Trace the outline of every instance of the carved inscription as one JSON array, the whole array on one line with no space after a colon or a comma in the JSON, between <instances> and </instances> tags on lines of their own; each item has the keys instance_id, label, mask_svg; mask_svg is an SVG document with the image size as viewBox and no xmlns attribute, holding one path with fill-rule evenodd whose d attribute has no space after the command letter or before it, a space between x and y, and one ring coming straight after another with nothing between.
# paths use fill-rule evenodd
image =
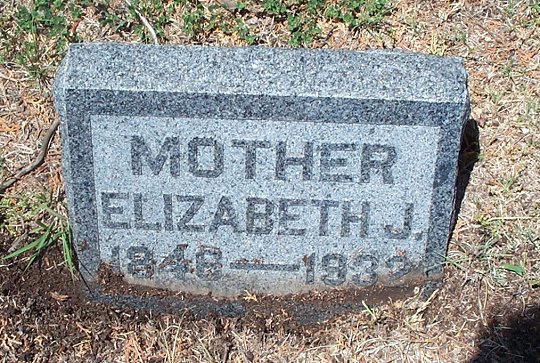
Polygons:
<instances>
[{"instance_id":1,"label":"carved inscription","mask_svg":"<svg viewBox=\"0 0 540 363\"><path fill-rule=\"evenodd\" d=\"M155 278L155 274L164 275L171 273L179 280L184 280L190 276L209 281L216 281L220 279L223 273L223 261L221 248L211 246L200 246L196 251L195 255L189 258L184 254L188 245L182 244L177 246L161 263L157 263L152 252L148 247L138 246L131 246L127 251L127 271L132 277L147 279ZM348 278L356 285L360 287L372 286L378 281L377 269L379 262L378 258L369 254L362 254L352 257L342 254L326 254L318 261L315 254L303 257L305 272L305 285L315 284L315 270L320 269L321 280L325 285L334 286L343 285ZM246 261L240 260L229 263L229 268L235 270L245 270L274 271L295 273L303 268L298 264L266 264L261 262L253 263ZM396 255L385 261L386 266L390 268L391 279L397 279L408 273L411 267L405 255L400 256Z\"/></svg>"},{"instance_id":2,"label":"carved inscription","mask_svg":"<svg viewBox=\"0 0 540 363\"><path fill-rule=\"evenodd\" d=\"M398 281L419 265L429 226L429 201L433 180L434 151L413 154L403 152L422 142L434 144L438 138L438 130L416 127L398 128L357 126L358 132L350 132L352 126L229 120L195 120L147 118L136 120L121 118L127 127L107 135L117 118L100 115L93 123L97 134L107 134L101 142L95 144L94 158L107 159L110 167L96 170L96 207L99 218L102 257L131 278L146 281L168 281L172 279L190 286L198 281L205 286L230 286L243 279L255 282L258 275L264 276L264 284L286 287L288 279L307 288L321 286L336 287L345 286L368 287L383 281ZM169 131L148 132L162 121ZM425 185L425 190L412 189L408 183L410 178L415 178L414 186ZM220 129L211 129L219 123Z\"/></svg>"},{"instance_id":3,"label":"carved inscription","mask_svg":"<svg viewBox=\"0 0 540 363\"><path fill-rule=\"evenodd\" d=\"M220 196L218 201L211 202L204 196L163 194L161 199L152 200L143 193L121 193L101 192L101 210L105 227L112 229L124 229L182 231L203 234L225 228L236 234L259 235L301 236L310 235L348 237L353 236L370 237L369 226L373 229L377 228L377 224L370 221L371 202L365 201L353 202L359 206L352 208L353 201L289 199L272 200L265 198L250 197L233 201L233 196ZM410 237L411 231L413 204L404 203L401 221L395 225L381 224L376 232L390 239L406 239ZM160 213L153 214L153 219L159 218L159 222L147 222L143 217L144 201L147 205L158 206ZM299 226L296 222L301 219L302 214L316 215L317 224L310 226ZM329 229L329 217L330 213L340 222L335 228ZM204 222L194 222L203 216L208 216ZM133 215L127 215L127 210L133 211ZM175 208L179 213L173 213L173 204ZM333 207L331 212L329 206Z\"/></svg>"},{"instance_id":4,"label":"carved inscription","mask_svg":"<svg viewBox=\"0 0 540 363\"><path fill-rule=\"evenodd\" d=\"M154 175L160 175L168 159L170 176L179 177L182 163L187 163L189 174L201 178L217 178L226 171L225 165L226 153L242 153L244 158L243 177L247 180L256 179L258 162L258 149L264 149L274 157L273 167L275 179L284 181L293 179L289 170L294 169L302 171L298 175L303 181L314 180L325 182L333 182L348 183L352 182L367 183L372 182L372 174L379 174L383 184L394 184L394 179L392 175L392 167L396 161L397 155L394 146L377 144L335 143L322 143L318 145L310 141L304 142L302 147L292 155L287 141L280 141L273 143L267 140L232 140L228 145L215 138L204 138L196 137L188 141L186 145L182 145L180 137L166 137L157 151L152 152L142 136L135 135L131 137L131 167L133 175L143 175L143 164L147 163L149 172ZM347 167L350 162L346 156L357 153L361 160L360 165L353 166L357 173L347 173L339 172L340 168ZM203 154L211 160L208 166L202 166L201 159ZM317 165L319 173L313 172ZM315 150L319 151L317 156Z\"/></svg>"}]
</instances>

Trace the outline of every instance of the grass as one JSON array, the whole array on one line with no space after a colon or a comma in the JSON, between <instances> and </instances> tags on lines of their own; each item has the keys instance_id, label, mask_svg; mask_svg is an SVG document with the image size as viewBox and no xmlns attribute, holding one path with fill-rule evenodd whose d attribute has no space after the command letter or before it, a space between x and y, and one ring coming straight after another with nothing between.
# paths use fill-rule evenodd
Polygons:
<instances>
[{"instance_id":1,"label":"grass","mask_svg":"<svg viewBox=\"0 0 540 363\"><path fill-rule=\"evenodd\" d=\"M71 234L68 221L62 204L58 204L45 194L37 194L39 195L23 196L17 199L4 198L0 202L0 214L3 218L0 228L7 232L8 236L15 237L24 236L29 242L21 246L14 245L14 250L1 258L5 261L28 255L27 269L40 257L44 255L50 247L58 243L60 244L65 265L71 275L75 277L75 268L71 240Z\"/></svg>"},{"instance_id":2,"label":"grass","mask_svg":"<svg viewBox=\"0 0 540 363\"><path fill-rule=\"evenodd\" d=\"M0 19L5 26L0 32L0 59L3 63L14 62L26 68L31 77L41 80L51 77L55 68L65 51L67 43L81 41L77 26L91 13L106 33L117 35L134 34L139 42L151 42L150 29L141 21L141 17L147 19L159 42L167 42L167 32L172 26L181 30L180 35L192 42L203 42L213 37L223 35L236 38L246 45L260 44L265 41L256 33L261 33L258 25L269 21L283 25L282 41L291 47L309 47L323 33L318 23L322 20L338 24L344 24L352 30L361 28L372 29L379 27L392 12L391 0L341 0L337 2L318 0L276 0L224 2L206 2L195 0L175 0L164 2L160 0L140 0L126 1L102 0L95 3L89 0L32 0L16 6L9 12L4 12Z\"/></svg>"},{"instance_id":3,"label":"grass","mask_svg":"<svg viewBox=\"0 0 540 363\"><path fill-rule=\"evenodd\" d=\"M364 311L298 331L287 328L287 317L269 317L262 329L248 320L210 318L196 321L182 316L155 316L100 307L99 317L88 316L87 305L75 305L78 314L60 311L60 319L32 315L37 308L30 304L24 283L12 289L7 281L0 279L0 354L8 361L43 357L43 361L80 361L100 359L111 361L213 361L372 362L389 361L412 362L470 362L481 350L483 340L498 343L486 352L496 361L511 361L525 352L514 350L516 343L501 336L501 332L519 333L510 322L533 314L540 301L540 55L540 1L481 1L474 6L465 1L307 1L292 0L230 1L132 0L129 5L123 0L25 0L0 3L0 112L1 178L7 178L32 159L44 131L55 116L50 98L50 82L68 41L97 41L152 42L151 35L137 13L147 18L161 44L250 45L344 49L398 47L407 50L464 57L469 80L473 119L479 124L481 153L473 171L448 250L443 284L426 300L420 291L409 299L365 307ZM55 139L46 163L19 183L0 200L2 248L11 259L3 260L0 274L19 265L25 268L34 256L46 254L45 249L69 247L69 231L62 202L62 184L59 175L59 142ZM55 274L57 261L42 260L44 271ZM53 301L47 312L73 303ZM71 327L50 335L49 330L62 324Z\"/></svg>"},{"instance_id":4,"label":"grass","mask_svg":"<svg viewBox=\"0 0 540 363\"><path fill-rule=\"evenodd\" d=\"M81 18L82 12L80 5L74 2L59 0L52 1L46 0L37 0L28 6L24 5L19 5L12 14L3 16L3 23L14 24L12 29L3 29L0 35L3 51L1 55L3 61L14 61L18 64L26 67L30 76L36 78L42 78L51 74L51 67L55 67L58 60L62 55L68 42L75 42L79 40L69 25ZM48 41L44 41L44 37L53 40L51 45Z\"/></svg>"}]
</instances>

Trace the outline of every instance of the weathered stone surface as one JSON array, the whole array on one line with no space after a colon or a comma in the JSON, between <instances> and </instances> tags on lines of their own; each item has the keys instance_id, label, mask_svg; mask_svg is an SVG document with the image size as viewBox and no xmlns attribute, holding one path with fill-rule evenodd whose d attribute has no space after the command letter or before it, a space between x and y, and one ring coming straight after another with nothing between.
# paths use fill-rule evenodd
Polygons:
<instances>
[{"instance_id":1,"label":"weathered stone surface","mask_svg":"<svg viewBox=\"0 0 540 363\"><path fill-rule=\"evenodd\" d=\"M64 175L74 239L83 275L89 282L96 282L100 264L110 265L130 283L217 296L236 296L245 291L278 295L328 289L403 285L438 277L450 232L454 204L457 161L461 135L469 110L465 71L461 60L394 51L371 51L367 52L97 44L72 44L55 79L54 96L62 127Z\"/></svg>"}]
</instances>

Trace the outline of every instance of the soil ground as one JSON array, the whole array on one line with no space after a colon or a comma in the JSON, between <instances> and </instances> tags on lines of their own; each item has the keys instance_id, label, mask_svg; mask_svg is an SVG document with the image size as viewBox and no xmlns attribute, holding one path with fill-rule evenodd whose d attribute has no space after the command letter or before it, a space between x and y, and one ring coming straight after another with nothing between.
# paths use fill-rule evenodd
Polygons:
<instances>
[{"instance_id":1,"label":"soil ground","mask_svg":"<svg viewBox=\"0 0 540 363\"><path fill-rule=\"evenodd\" d=\"M433 54L463 56L469 77L471 101L471 123L478 128L478 146L473 134L460 167L472 169L449 247L442 285L432 291L416 290L412 297L389 300L310 325L299 325L282 312L236 317L194 317L190 313L158 314L91 302L81 295L81 282L67 271L59 242L26 271L27 258L0 261L0 362L540 362L540 4L536 1L437 1L393 1L393 9L378 27L352 29L341 22L320 18L317 24L321 30L309 47L342 49L399 48ZM31 162L38 153L41 139L55 118L50 95L51 75L35 78L31 69L5 57L0 67L0 143L2 159L1 177L6 179ZM1 205L0 256L35 239L33 231L39 227L40 215L32 216L22 204L34 204L37 195L45 192L57 212L64 213L58 137L54 138L45 162L4 194ZM171 22L163 26L162 43L180 44L246 45L246 38L217 30L187 35L182 4L170 12ZM83 41L141 41L136 32L101 22L102 6L88 6L78 21L70 25ZM292 34L286 20L264 15L257 8L239 13L258 35L258 44L266 46L288 46ZM7 14L1 30L3 51L7 40L21 36L11 15L19 5L31 2L0 2L0 13ZM54 72L57 62L50 51L36 61ZM246 294L240 300L264 308L265 298ZM108 5L121 13L125 3L111 1ZM40 34L42 45L50 50L46 34ZM216 1L204 1L203 14ZM147 15L150 22L158 21Z\"/></svg>"}]
</instances>

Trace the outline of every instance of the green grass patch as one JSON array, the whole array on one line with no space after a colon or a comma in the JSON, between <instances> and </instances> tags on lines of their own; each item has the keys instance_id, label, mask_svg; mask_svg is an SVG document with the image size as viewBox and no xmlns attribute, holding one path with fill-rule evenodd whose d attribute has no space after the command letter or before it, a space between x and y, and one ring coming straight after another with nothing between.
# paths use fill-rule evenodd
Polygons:
<instances>
[{"instance_id":1,"label":"green grass patch","mask_svg":"<svg viewBox=\"0 0 540 363\"><path fill-rule=\"evenodd\" d=\"M48 0L35 0L28 5L19 5L7 14L3 15L0 20L4 25L0 34L0 56L3 62L9 61L14 62L25 67L31 76L39 79L50 75L51 68L62 56L68 42L78 42L77 36L70 26L82 16L83 6L87 5L88 1Z\"/></svg>"},{"instance_id":2,"label":"green grass patch","mask_svg":"<svg viewBox=\"0 0 540 363\"><path fill-rule=\"evenodd\" d=\"M16 199L4 198L0 201L0 214L2 218L0 228L15 240L17 238L24 238L22 245L1 258L7 260L24 257L28 257L27 269L53 245L60 244L63 255L65 265L71 274L75 273L74 259L71 241L71 233L68 220L64 213L62 204L56 203L46 194L42 193L35 196L29 195L24 195Z\"/></svg>"},{"instance_id":3,"label":"green grass patch","mask_svg":"<svg viewBox=\"0 0 540 363\"><path fill-rule=\"evenodd\" d=\"M523 277L526 271L522 261L519 261L520 263L516 265L517 264L503 264L503 265L499 267L504 270L512 272L521 277Z\"/></svg>"},{"instance_id":4,"label":"green grass patch","mask_svg":"<svg viewBox=\"0 0 540 363\"><path fill-rule=\"evenodd\" d=\"M344 1L340 1L334 5L330 5L326 10L325 15L346 24L351 28L368 27L375 27L380 25L385 17L392 13L391 0L346 0Z\"/></svg>"},{"instance_id":5,"label":"green grass patch","mask_svg":"<svg viewBox=\"0 0 540 363\"><path fill-rule=\"evenodd\" d=\"M268 31L257 24L266 19L284 26L284 32L275 35L292 47L311 47L321 34L320 21L346 24L351 29L379 27L393 9L391 0L340 0L333 2L322 0L245 0L209 4L198 0L134 0L124 1L100 0L35 0L22 4L5 5L0 16L0 62L16 62L26 69L31 77L38 79L50 78L70 42L86 41L77 32L77 24L88 18L98 22L105 33L120 35L122 39L136 35L142 43L153 42L148 26L143 23L141 17L147 20L155 34L159 43L169 43L169 38L180 37L198 43L203 43L218 31L225 36L235 36L247 45L258 44L264 41Z\"/></svg>"}]
</instances>

